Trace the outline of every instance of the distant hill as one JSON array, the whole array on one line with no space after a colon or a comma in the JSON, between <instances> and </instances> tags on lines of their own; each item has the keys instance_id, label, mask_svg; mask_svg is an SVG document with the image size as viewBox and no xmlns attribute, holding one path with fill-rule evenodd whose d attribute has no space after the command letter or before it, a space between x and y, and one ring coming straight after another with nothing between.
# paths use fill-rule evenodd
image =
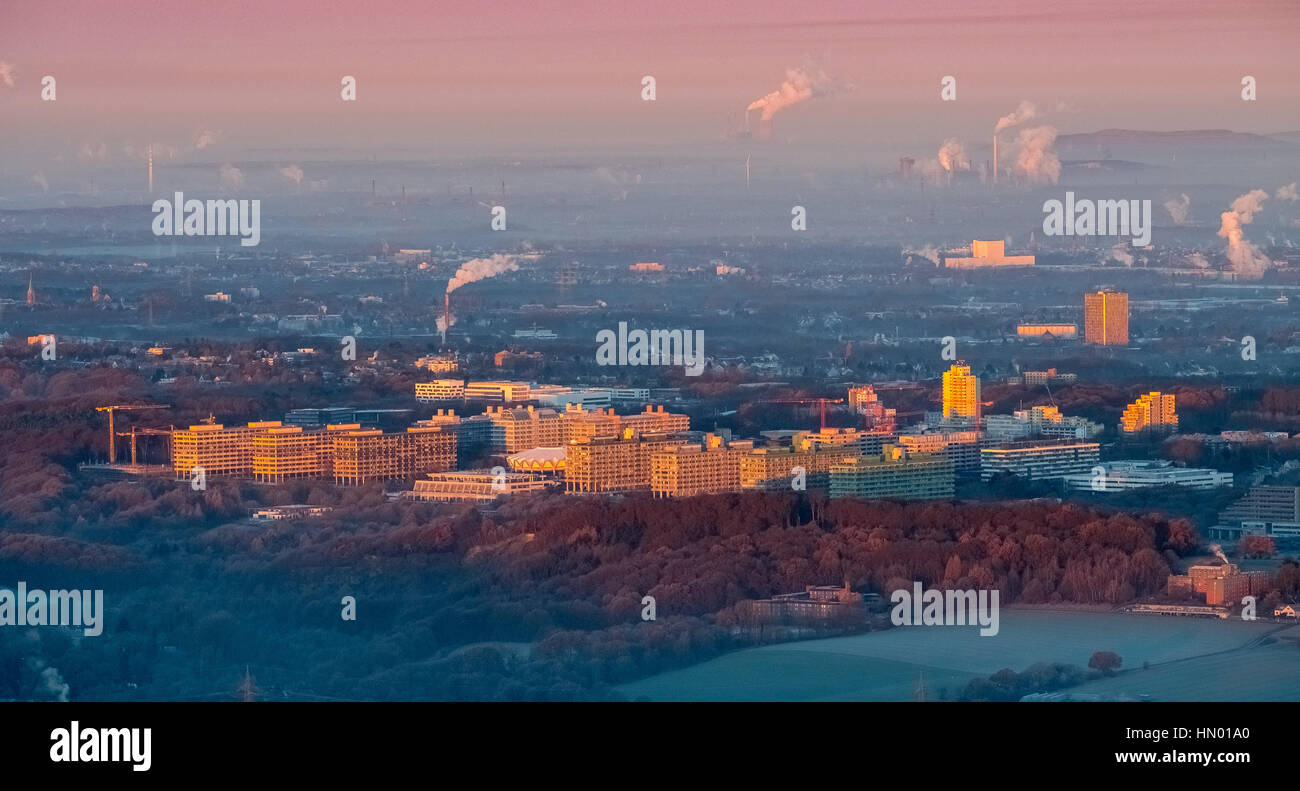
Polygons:
<instances>
[{"instance_id":1,"label":"distant hill","mask_svg":"<svg viewBox=\"0 0 1300 791\"><path fill-rule=\"evenodd\" d=\"M1060 135L1057 139L1057 146L1065 148L1125 147L1133 146L1190 149L1246 149L1280 151L1294 150L1298 147L1297 142L1251 133L1234 132L1226 129L1169 131L1152 131L1117 129L1107 129L1096 132Z\"/></svg>"},{"instance_id":2,"label":"distant hill","mask_svg":"<svg viewBox=\"0 0 1300 791\"><path fill-rule=\"evenodd\" d=\"M1085 159L1081 160L1066 160L1061 162L1063 170L1084 172L1093 171L1115 173L1121 173L1137 171L1168 170L1166 166L1116 159Z\"/></svg>"}]
</instances>

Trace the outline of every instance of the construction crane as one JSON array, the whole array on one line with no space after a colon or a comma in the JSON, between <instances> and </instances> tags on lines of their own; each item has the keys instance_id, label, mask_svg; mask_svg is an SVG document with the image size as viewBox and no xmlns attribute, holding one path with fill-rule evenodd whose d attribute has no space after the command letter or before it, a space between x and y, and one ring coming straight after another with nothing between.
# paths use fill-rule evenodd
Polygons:
<instances>
[{"instance_id":1,"label":"construction crane","mask_svg":"<svg viewBox=\"0 0 1300 791\"><path fill-rule=\"evenodd\" d=\"M109 435L109 464L116 463L116 436L114 421L114 415L116 411L131 411L169 408L171 405L127 404L95 407L96 411L108 412L109 423L108 427Z\"/></svg>"},{"instance_id":2,"label":"construction crane","mask_svg":"<svg viewBox=\"0 0 1300 791\"><path fill-rule=\"evenodd\" d=\"M826 426L826 404L831 403L836 404L845 403L845 399L812 398L810 399L760 399L755 402L760 403L795 404L818 404L820 412L820 420L821 430L825 432Z\"/></svg>"},{"instance_id":3,"label":"construction crane","mask_svg":"<svg viewBox=\"0 0 1300 791\"><path fill-rule=\"evenodd\" d=\"M130 457L132 466L137 466L137 435L144 435L165 436L169 438L169 446L170 444L170 438L174 431L174 427L167 429L139 428L132 426L130 432L116 432L116 436L130 437Z\"/></svg>"}]
</instances>

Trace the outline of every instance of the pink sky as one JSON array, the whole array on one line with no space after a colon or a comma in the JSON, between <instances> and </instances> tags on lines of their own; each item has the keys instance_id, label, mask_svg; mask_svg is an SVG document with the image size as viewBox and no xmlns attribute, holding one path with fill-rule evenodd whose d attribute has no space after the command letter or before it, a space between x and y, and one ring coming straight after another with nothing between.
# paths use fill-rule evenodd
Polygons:
<instances>
[{"instance_id":1,"label":"pink sky","mask_svg":"<svg viewBox=\"0 0 1300 791\"><path fill-rule=\"evenodd\" d=\"M214 157L260 146L340 146L361 151L394 146L498 152L527 147L709 142L719 138L729 114L778 86L786 70L811 54L854 90L787 109L778 119L782 134L819 144L861 147L950 134L981 138L996 118L1027 98L1052 111L1051 122L1065 132L1114 127L1149 129L1217 128L1270 133L1300 128L1300 4L1293 2L916 2L740 2L725 0L623 3L610 0L496 0L489 2L307 1L197 2L44 0L0 5L0 59L14 68L15 87L0 86L0 122L16 150L75 157L79 145L107 141L112 157L126 147L164 139L190 157L200 130L218 131ZM358 77L358 102L339 101L339 79L346 73ZM939 102L939 79L949 73L958 79L958 102ZM56 75L59 95L55 104L39 102L40 77ZM1241 102L1239 83L1245 73L1258 79L1259 101ZM647 73L658 79L658 102L640 101L640 78Z\"/></svg>"}]
</instances>

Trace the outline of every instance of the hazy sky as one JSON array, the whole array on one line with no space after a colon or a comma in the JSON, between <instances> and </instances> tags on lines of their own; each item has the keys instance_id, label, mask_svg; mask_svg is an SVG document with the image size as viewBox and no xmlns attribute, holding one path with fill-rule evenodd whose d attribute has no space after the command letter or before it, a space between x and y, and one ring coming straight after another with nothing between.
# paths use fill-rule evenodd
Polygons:
<instances>
[{"instance_id":1,"label":"hazy sky","mask_svg":"<svg viewBox=\"0 0 1300 791\"><path fill-rule=\"evenodd\" d=\"M410 147L425 155L476 152L504 155L554 149L703 144L717 141L751 101L779 87L788 69L814 57L843 90L784 109L775 119L776 139L847 151L888 150L904 142L955 135L983 140L998 117L1030 98L1063 133L1114 127L1145 129L1226 128L1265 133L1300 129L1300 4L1293 0L1205 2L970 2L646 1L586 0L461 2L337 1L168 2L164 0L41 1L0 3L0 60L11 66L14 86L0 85L0 168L106 165L138 158L149 141L178 158L215 161L258 156L261 149L341 148L362 157ZM40 102L40 79L48 73L58 79L58 102ZM957 102L940 102L939 81L946 74L958 80ZM1247 73L1258 80L1258 101L1242 102L1239 81ZM340 101L340 77L358 79L358 102ZM658 101L640 100L642 75L657 77Z\"/></svg>"}]
</instances>

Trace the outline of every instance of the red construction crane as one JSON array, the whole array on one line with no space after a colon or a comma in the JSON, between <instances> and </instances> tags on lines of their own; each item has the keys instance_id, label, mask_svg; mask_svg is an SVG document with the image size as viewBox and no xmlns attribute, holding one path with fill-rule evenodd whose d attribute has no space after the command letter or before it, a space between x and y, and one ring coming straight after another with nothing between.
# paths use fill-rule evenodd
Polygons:
<instances>
[{"instance_id":1,"label":"red construction crane","mask_svg":"<svg viewBox=\"0 0 1300 791\"><path fill-rule=\"evenodd\" d=\"M756 403L818 404L820 413L820 425L823 432L826 428L826 403L832 403L837 404L845 402L845 399L814 398L816 399L758 399Z\"/></svg>"}]
</instances>

